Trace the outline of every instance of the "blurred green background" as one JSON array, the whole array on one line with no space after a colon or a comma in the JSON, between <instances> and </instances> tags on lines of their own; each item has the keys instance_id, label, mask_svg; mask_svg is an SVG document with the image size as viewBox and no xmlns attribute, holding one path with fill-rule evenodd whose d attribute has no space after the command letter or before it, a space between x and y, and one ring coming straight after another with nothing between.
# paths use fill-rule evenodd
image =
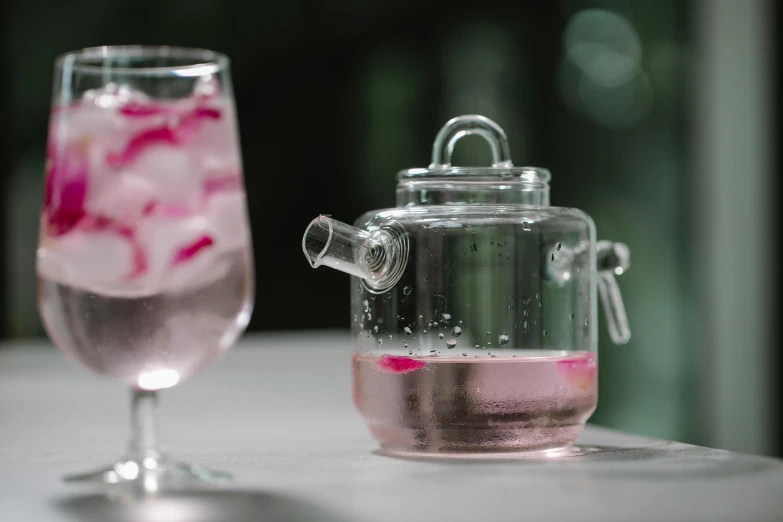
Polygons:
<instances>
[{"instance_id":1,"label":"blurred green background","mask_svg":"<svg viewBox=\"0 0 783 522\"><path fill-rule=\"evenodd\" d=\"M107 1L9 0L3 11L2 145L4 214L2 232L3 301L0 326L7 337L43 336L36 309L34 263L43 174L44 145L55 55L72 49L105 44L163 44L214 48L231 56L257 262L257 301L252 330L348 327L348 284L337 271L311 271L301 253L301 232L317 213L330 213L349 223L365 210L393 206L396 170L427 164L434 135L447 118L477 112L497 121L508 133L515 162L551 169L553 205L580 207L595 218L600 237L626 242L632 250L632 268L620 280L634 335L628 347L610 346L602 318L600 407L592 422L633 432L758 453L780 454L781 356L773 349L772 324L776 302L771 266L777 239L773 236L774 92L774 0L623 0L499 1L461 5L438 0L223 2L215 0ZM489 152L480 140L467 139L457 148L455 163L487 164Z\"/></svg>"}]
</instances>

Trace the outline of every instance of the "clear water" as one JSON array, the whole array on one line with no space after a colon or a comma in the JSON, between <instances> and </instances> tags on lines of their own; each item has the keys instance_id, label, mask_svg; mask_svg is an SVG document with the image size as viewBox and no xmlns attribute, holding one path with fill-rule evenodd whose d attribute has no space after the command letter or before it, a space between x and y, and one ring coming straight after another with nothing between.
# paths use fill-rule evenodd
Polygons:
<instances>
[{"instance_id":1,"label":"clear water","mask_svg":"<svg viewBox=\"0 0 783 522\"><path fill-rule=\"evenodd\" d=\"M572 353L524 350L525 356L483 357L421 357L353 355L353 400L373 435L387 453L472 454L533 451L567 447L575 441L597 404L597 356L590 352Z\"/></svg>"},{"instance_id":2,"label":"clear water","mask_svg":"<svg viewBox=\"0 0 783 522\"><path fill-rule=\"evenodd\" d=\"M251 311L252 282L249 250L242 249L220 255L197 282L177 290L133 296L104 295L64 284L39 275L39 306L46 329L56 346L66 354L99 374L123 381L132 387L151 390L171 387L206 366L230 347L247 325Z\"/></svg>"}]
</instances>

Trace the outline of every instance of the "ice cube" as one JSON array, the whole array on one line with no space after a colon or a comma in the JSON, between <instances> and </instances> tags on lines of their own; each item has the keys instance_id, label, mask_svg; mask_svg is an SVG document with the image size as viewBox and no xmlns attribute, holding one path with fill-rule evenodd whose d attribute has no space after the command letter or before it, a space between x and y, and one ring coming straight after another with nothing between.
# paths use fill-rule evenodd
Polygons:
<instances>
[{"instance_id":1,"label":"ice cube","mask_svg":"<svg viewBox=\"0 0 783 522\"><path fill-rule=\"evenodd\" d=\"M250 240L250 233L247 222L246 199L244 192L233 191L229 192L218 192L213 194L208 198L206 215L214 234L214 238L217 249L223 252L240 248L248 244Z\"/></svg>"},{"instance_id":2,"label":"ice cube","mask_svg":"<svg viewBox=\"0 0 783 522\"><path fill-rule=\"evenodd\" d=\"M200 202L202 190L201 179L194 166L194 159L187 149L165 145L150 146L140 153L138 157L129 168L135 176L152 185L157 195L158 202L165 204L172 204L193 207L197 206Z\"/></svg>"},{"instance_id":3,"label":"ice cube","mask_svg":"<svg viewBox=\"0 0 783 522\"><path fill-rule=\"evenodd\" d=\"M206 218L200 216L181 218L174 218L152 215L141 220L136 229L136 238L146 253L147 270L143 277L145 286L166 289L181 289L200 286L205 275L214 264L217 256L217 249L213 243L200 249L181 262L177 262L179 252L197 243L205 237L212 238L213 233Z\"/></svg>"},{"instance_id":4,"label":"ice cube","mask_svg":"<svg viewBox=\"0 0 783 522\"><path fill-rule=\"evenodd\" d=\"M46 240L38 250L38 275L74 287L108 295L116 295L121 293L128 276L134 270L134 249L131 241L113 231L85 231L77 229L55 240Z\"/></svg>"},{"instance_id":5,"label":"ice cube","mask_svg":"<svg viewBox=\"0 0 783 522\"><path fill-rule=\"evenodd\" d=\"M87 202L87 211L91 214L111 218L122 223L133 224L141 218L145 212L156 199L156 187L147 179L137 176L132 173L115 174L111 179L101 179L102 183L95 183L91 187L99 186L95 190L91 190Z\"/></svg>"}]
</instances>

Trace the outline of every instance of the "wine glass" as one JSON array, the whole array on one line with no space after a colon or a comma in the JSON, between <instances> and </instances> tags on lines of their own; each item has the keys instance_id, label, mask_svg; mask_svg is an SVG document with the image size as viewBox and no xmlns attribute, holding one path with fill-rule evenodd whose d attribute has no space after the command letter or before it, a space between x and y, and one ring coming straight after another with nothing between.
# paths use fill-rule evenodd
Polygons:
<instances>
[{"instance_id":1,"label":"wine glass","mask_svg":"<svg viewBox=\"0 0 783 522\"><path fill-rule=\"evenodd\" d=\"M158 391L174 386L206 366L229 349L247 326L252 310L253 267L251 243L228 58L214 51L171 47L109 46L90 48L62 55L56 62L37 264L39 310L48 334L58 348L96 373L125 382L131 389L131 438L126 454L113 466L65 480L141 486L146 491L183 487L227 477L172 460L156 444L154 417Z\"/></svg>"}]
</instances>

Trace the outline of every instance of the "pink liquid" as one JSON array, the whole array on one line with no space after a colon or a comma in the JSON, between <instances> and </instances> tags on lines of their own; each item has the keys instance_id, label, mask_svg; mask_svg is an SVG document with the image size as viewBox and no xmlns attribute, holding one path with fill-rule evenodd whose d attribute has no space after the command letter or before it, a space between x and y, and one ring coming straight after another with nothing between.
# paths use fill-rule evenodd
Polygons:
<instances>
[{"instance_id":1,"label":"pink liquid","mask_svg":"<svg viewBox=\"0 0 783 522\"><path fill-rule=\"evenodd\" d=\"M52 109L50 123L45 189L37 263L40 311L47 331L57 347L95 372L125 381L132 387L151 390L171 387L200 369L231 346L249 321L252 297L252 262L242 170L233 104L215 85L178 100L153 99L126 86L110 85L85 93L81 100Z\"/></svg>"},{"instance_id":2,"label":"pink liquid","mask_svg":"<svg viewBox=\"0 0 783 522\"><path fill-rule=\"evenodd\" d=\"M567 447L576 440L597 404L597 356L593 353L572 353L536 351L532 355L498 358L456 358L353 355L353 393L354 403L384 451L399 454L473 454L532 451Z\"/></svg>"}]
</instances>

